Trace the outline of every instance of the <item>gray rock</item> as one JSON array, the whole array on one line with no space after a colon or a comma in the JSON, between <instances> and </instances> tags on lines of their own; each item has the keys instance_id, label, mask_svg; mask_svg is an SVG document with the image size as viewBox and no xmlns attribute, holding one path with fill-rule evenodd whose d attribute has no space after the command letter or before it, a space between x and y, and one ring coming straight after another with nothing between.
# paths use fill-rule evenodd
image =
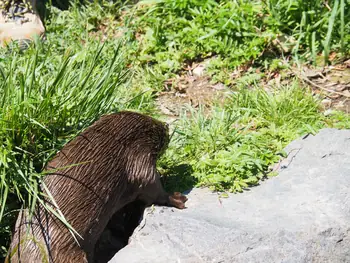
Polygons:
<instances>
[{"instance_id":1,"label":"gray rock","mask_svg":"<svg viewBox=\"0 0 350 263\"><path fill-rule=\"evenodd\" d=\"M260 186L252 188L244 193L232 195L228 198L222 198L206 189L194 189L188 194L187 209L181 210L163 207L150 208L145 211L144 218L139 227L135 229L129 244L116 254L109 263L134 263L138 262L153 263L163 262L167 263L230 262L281 262L285 263L298 262L350 262L350 130L323 129L319 134L294 141L286 149L289 154L288 158L281 164L279 176L262 182Z\"/></svg>"}]
</instances>

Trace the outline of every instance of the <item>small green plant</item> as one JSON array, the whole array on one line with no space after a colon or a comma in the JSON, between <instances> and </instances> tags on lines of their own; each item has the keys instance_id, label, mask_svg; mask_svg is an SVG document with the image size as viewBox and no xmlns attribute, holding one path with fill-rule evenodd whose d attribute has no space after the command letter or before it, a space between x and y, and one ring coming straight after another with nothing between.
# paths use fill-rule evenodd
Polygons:
<instances>
[{"instance_id":1,"label":"small green plant","mask_svg":"<svg viewBox=\"0 0 350 263\"><path fill-rule=\"evenodd\" d=\"M210 116L205 116L202 110L195 111L191 109L191 115L190 119L183 117L177 127L175 134L165 158L172 159L172 163L184 163L191 166L193 170L193 175L198 181L199 185L209 186L216 190L228 190L232 192L242 191L243 189L255 184L263 177L269 163L279 159L274 157L272 147L270 147L262 140L258 140L255 134L248 132L248 128L241 125L244 116L240 116L238 112L234 112L223 109L217 108L211 112Z\"/></svg>"}]
</instances>

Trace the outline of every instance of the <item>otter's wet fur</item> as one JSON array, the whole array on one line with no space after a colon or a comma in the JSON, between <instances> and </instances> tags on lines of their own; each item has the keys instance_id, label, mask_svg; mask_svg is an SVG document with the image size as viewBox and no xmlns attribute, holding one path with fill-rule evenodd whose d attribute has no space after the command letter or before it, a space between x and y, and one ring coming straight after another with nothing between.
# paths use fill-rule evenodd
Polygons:
<instances>
[{"instance_id":1,"label":"otter's wet fur","mask_svg":"<svg viewBox=\"0 0 350 263\"><path fill-rule=\"evenodd\" d=\"M124 111L102 117L73 140L64 146L60 152L49 162L46 168L47 174L43 180L61 211L71 226L79 233L82 238L78 238L79 246L65 225L54 216L46 211L42 206L38 204L30 223L28 219L28 214L26 210L22 210L18 217L11 246L9 251L13 253L9 262L37 263L45 262L66 263L94 262L94 247L102 232L113 215L128 204L136 200L142 201L146 206L153 203L163 205L171 205L183 209L187 198L179 193L167 194L163 189L156 167L157 158L167 146L169 139L167 126L161 122L150 117L138 113ZM29 234L25 233L29 228Z\"/></svg>"}]
</instances>

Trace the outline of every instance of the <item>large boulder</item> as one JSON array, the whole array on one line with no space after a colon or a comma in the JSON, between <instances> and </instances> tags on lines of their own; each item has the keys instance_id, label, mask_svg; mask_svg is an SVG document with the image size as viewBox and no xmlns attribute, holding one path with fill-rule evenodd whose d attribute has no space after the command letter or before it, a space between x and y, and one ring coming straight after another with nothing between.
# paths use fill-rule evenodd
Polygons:
<instances>
[{"instance_id":1,"label":"large boulder","mask_svg":"<svg viewBox=\"0 0 350 263\"><path fill-rule=\"evenodd\" d=\"M156 263L160 262L165 263L230 262L285 262L333 262L350 262L350 130L325 129L315 136L310 135L293 142L285 149L290 156L281 163L279 175L266 181L244 193L231 195L227 198L221 198L217 193L213 193L206 189L193 189L188 195L187 209L181 210L163 207L148 208L145 212L144 217L139 227L135 229L129 245L120 250L109 263Z\"/></svg>"}]
</instances>

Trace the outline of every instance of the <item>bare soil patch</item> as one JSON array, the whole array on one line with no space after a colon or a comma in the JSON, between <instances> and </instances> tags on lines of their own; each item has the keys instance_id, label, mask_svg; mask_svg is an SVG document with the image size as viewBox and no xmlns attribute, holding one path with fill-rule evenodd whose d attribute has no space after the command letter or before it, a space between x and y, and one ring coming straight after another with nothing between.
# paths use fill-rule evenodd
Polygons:
<instances>
[{"instance_id":1,"label":"bare soil patch","mask_svg":"<svg viewBox=\"0 0 350 263\"><path fill-rule=\"evenodd\" d=\"M342 64L321 69L307 70L302 73L301 78L305 82L312 87L315 92L323 95L324 99L322 102L324 106L325 110L332 109L340 110L346 113L350 114L350 59Z\"/></svg>"},{"instance_id":2,"label":"bare soil patch","mask_svg":"<svg viewBox=\"0 0 350 263\"><path fill-rule=\"evenodd\" d=\"M156 101L157 106L163 114L171 118L178 117L184 109L189 106L196 108L202 106L206 112L212 105L217 104L221 105L224 103L225 99L230 92L224 85L220 83L214 84L210 82L210 78L206 76L186 76L182 76L175 79L169 79L165 84L166 90L158 94Z\"/></svg>"}]
</instances>

